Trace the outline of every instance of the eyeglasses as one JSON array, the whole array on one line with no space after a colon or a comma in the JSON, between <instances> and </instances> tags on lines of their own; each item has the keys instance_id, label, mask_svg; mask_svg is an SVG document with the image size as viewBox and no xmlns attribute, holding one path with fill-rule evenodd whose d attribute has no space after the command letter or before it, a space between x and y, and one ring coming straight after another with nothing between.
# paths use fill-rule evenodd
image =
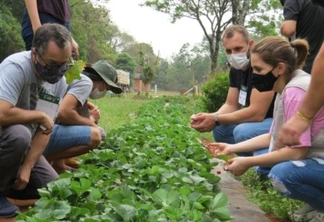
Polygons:
<instances>
[{"instance_id":1,"label":"eyeglasses","mask_svg":"<svg viewBox=\"0 0 324 222\"><path fill-rule=\"evenodd\" d=\"M36 48L36 53L37 53L39 57L45 65L44 67L49 70L56 69L66 70L68 69L70 65L69 62L66 62L62 64L55 63L51 64L48 64L42 56L40 52L39 54L39 52Z\"/></svg>"}]
</instances>

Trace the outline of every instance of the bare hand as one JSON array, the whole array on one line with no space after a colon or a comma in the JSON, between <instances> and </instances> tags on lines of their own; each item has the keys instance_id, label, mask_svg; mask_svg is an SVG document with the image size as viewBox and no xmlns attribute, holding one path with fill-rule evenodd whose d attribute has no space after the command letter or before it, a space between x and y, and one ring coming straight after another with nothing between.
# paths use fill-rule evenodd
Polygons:
<instances>
[{"instance_id":1,"label":"bare hand","mask_svg":"<svg viewBox=\"0 0 324 222\"><path fill-rule=\"evenodd\" d=\"M21 190L25 189L25 188L29 182L31 170L23 166L21 166L18 173L16 180L12 186L12 188L17 190Z\"/></svg>"},{"instance_id":2,"label":"bare hand","mask_svg":"<svg viewBox=\"0 0 324 222\"><path fill-rule=\"evenodd\" d=\"M230 159L224 166L224 170L226 170L230 171L233 175L238 176L243 175L250 167L247 163L247 158L245 157L237 157Z\"/></svg>"},{"instance_id":3,"label":"bare hand","mask_svg":"<svg viewBox=\"0 0 324 222\"><path fill-rule=\"evenodd\" d=\"M97 107L93 107L95 108L89 109L90 118L94 120L94 122L98 122L100 118L101 117L99 108Z\"/></svg>"},{"instance_id":4,"label":"bare hand","mask_svg":"<svg viewBox=\"0 0 324 222\"><path fill-rule=\"evenodd\" d=\"M221 155L228 155L233 153L231 152L230 149L231 144L223 143L209 143L207 146L207 150L210 152L213 157L215 157Z\"/></svg>"},{"instance_id":5,"label":"bare hand","mask_svg":"<svg viewBox=\"0 0 324 222\"><path fill-rule=\"evenodd\" d=\"M282 144L289 146L297 145L300 144L299 137L300 139L301 134L307 130L310 125L311 121L308 121L301 118L297 115L295 115L285 123L278 134L277 139L275 144L275 148L283 147L282 146Z\"/></svg>"},{"instance_id":6,"label":"bare hand","mask_svg":"<svg viewBox=\"0 0 324 222\"><path fill-rule=\"evenodd\" d=\"M79 53L78 49L79 47L76 41L72 38L72 55L74 59L77 59L79 57Z\"/></svg>"},{"instance_id":7,"label":"bare hand","mask_svg":"<svg viewBox=\"0 0 324 222\"><path fill-rule=\"evenodd\" d=\"M213 114L205 113L199 113L195 115L192 115L191 117L190 126L200 132L208 132L214 129L216 125L215 123L214 116Z\"/></svg>"},{"instance_id":8,"label":"bare hand","mask_svg":"<svg viewBox=\"0 0 324 222\"><path fill-rule=\"evenodd\" d=\"M52 132L54 124L54 121L45 113L43 113L42 120L43 121L39 122L40 127L43 131L42 133L46 135L50 134Z\"/></svg>"}]
</instances>

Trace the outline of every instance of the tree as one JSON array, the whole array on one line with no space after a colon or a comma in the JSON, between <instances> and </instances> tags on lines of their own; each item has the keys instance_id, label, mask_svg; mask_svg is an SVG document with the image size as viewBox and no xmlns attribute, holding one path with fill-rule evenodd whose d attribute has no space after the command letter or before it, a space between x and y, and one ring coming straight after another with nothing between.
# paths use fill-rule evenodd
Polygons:
<instances>
[{"instance_id":1,"label":"tree","mask_svg":"<svg viewBox=\"0 0 324 222\"><path fill-rule=\"evenodd\" d=\"M121 69L130 73L130 79L134 78L133 77L136 65L136 63L134 59L127 53L125 52L123 52L117 55L116 63L116 66L114 66L118 69Z\"/></svg>"},{"instance_id":2,"label":"tree","mask_svg":"<svg viewBox=\"0 0 324 222\"><path fill-rule=\"evenodd\" d=\"M205 38L209 45L209 51L211 62L211 74L215 73L217 65L222 33L230 23L236 24L245 25L247 18L252 22L246 26L249 27L258 34L262 36L266 34L272 34L276 33L275 28L276 21L278 20L275 16L270 13L264 13L279 7L279 1L275 0L196 0L189 0L185 1L181 0L146 0L142 5L150 7L158 11L169 14L172 19L172 22L176 22L179 18L188 18L196 20L202 28Z\"/></svg>"},{"instance_id":3,"label":"tree","mask_svg":"<svg viewBox=\"0 0 324 222\"><path fill-rule=\"evenodd\" d=\"M0 62L5 58L11 54L15 53L16 52L24 50L24 46L20 33L21 28L20 24L17 20L12 14L10 10L6 5L0 4Z\"/></svg>"},{"instance_id":4,"label":"tree","mask_svg":"<svg viewBox=\"0 0 324 222\"><path fill-rule=\"evenodd\" d=\"M113 37L110 21L109 15L109 11L105 8L100 6L94 7L89 1L83 0L70 0L71 7L73 15L71 21L71 29L74 39L78 42L79 46L80 59L87 61L88 63L92 63L98 60L103 59L110 61L114 65L116 57L116 53L110 44L110 41Z\"/></svg>"},{"instance_id":5,"label":"tree","mask_svg":"<svg viewBox=\"0 0 324 222\"><path fill-rule=\"evenodd\" d=\"M231 6L231 0L189 0L185 1L181 0L145 0L144 5L151 7L158 11L166 13L170 15L172 19L172 22L184 17L192 19L197 20L203 31L204 35L208 42L209 46L210 55L211 63L211 73L215 73L217 65L217 58L219 50L219 43L220 43L222 34L225 28L231 23L232 19L230 16L225 16L230 12Z\"/></svg>"}]
</instances>

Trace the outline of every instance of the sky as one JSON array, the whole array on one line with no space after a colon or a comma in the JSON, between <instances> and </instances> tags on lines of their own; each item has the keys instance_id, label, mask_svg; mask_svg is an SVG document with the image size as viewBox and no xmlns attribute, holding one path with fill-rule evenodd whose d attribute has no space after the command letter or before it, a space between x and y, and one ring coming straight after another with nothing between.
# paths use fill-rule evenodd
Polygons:
<instances>
[{"instance_id":1,"label":"sky","mask_svg":"<svg viewBox=\"0 0 324 222\"><path fill-rule=\"evenodd\" d=\"M187 43L193 45L201 42L203 38L203 32L197 21L187 18L182 19L173 24L171 22L170 16L166 14L158 12L151 8L138 6L144 0L110 0L107 6L110 12L111 20L119 27L120 31L125 32L134 37L137 42L142 42L152 45L155 54L163 58L170 58L173 54L178 53L182 46Z\"/></svg>"}]
</instances>

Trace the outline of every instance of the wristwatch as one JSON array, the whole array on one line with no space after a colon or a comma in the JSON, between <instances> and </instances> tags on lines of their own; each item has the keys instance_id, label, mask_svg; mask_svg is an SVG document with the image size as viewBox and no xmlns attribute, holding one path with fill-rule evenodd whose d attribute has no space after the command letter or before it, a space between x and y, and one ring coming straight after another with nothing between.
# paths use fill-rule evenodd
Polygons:
<instances>
[{"instance_id":1,"label":"wristwatch","mask_svg":"<svg viewBox=\"0 0 324 222\"><path fill-rule=\"evenodd\" d=\"M216 112L214 116L214 121L215 119L216 126L219 126L220 124L218 120L218 113Z\"/></svg>"}]
</instances>

